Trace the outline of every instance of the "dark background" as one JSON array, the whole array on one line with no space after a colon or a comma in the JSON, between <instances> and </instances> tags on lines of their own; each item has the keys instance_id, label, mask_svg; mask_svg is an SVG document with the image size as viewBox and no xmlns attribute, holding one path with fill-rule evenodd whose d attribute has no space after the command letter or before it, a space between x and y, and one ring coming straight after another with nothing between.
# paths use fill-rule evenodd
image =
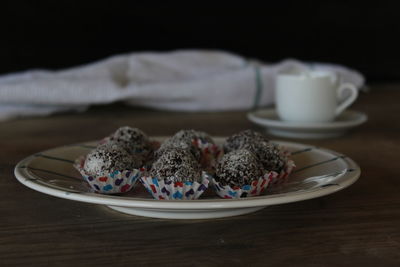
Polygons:
<instances>
[{"instance_id":1,"label":"dark background","mask_svg":"<svg viewBox=\"0 0 400 267\"><path fill-rule=\"evenodd\" d=\"M136 51L165 51L183 48L197 48L222 49L268 62L275 62L289 57L307 61L316 61L338 63L357 69L367 76L367 81L392 81L400 79L399 35L400 23L398 5L381 1L367 2L307 1L264 1L263 5L242 1L238 4L219 6L210 3L189 1L177 7L170 4L151 2L140 3L133 0L131 6L117 1L98 1L94 2L78 1L9 1L1 3L0 16L0 73L4 73L35 68L59 69L90 62L118 53L124 53Z\"/></svg>"}]
</instances>

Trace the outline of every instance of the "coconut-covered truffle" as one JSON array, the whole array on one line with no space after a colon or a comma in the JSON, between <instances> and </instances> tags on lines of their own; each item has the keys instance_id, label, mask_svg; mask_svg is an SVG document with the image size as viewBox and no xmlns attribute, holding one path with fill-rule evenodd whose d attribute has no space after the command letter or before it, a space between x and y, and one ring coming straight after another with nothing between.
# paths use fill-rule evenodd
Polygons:
<instances>
[{"instance_id":1,"label":"coconut-covered truffle","mask_svg":"<svg viewBox=\"0 0 400 267\"><path fill-rule=\"evenodd\" d=\"M240 187L251 184L252 181L260 178L263 174L263 167L258 161L255 155L251 151L244 149L238 149L240 150L235 150L224 155L219 162L216 169L216 180L222 185L228 185L232 187L238 186Z\"/></svg>"},{"instance_id":2,"label":"coconut-covered truffle","mask_svg":"<svg viewBox=\"0 0 400 267\"><path fill-rule=\"evenodd\" d=\"M231 151L248 147L249 145L253 145L255 143L265 142L269 142L269 141L265 136L258 132L253 131L249 129L240 132L231 136L227 138L223 146L224 148L224 152L227 153L231 152Z\"/></svg>"},{"instance_id":3,"label":"coconut-covered truffle","mask_svg":"<svg viewBox=\"0 0 400 267\"><path fill-rule=\"evenodd\" d=\"M177 148L185 150L192 154L195 159L195 160L199 161L201 157L201 153L200 149L199 149L191 143L188 142L184 140L182 140L170 138L171 139L166 140L155 153L155 158L158 158L163 155L166 151Z\"/></svg>"},{"instance_id":4,"label":"coconut-covered truffle","mask_svg":"<svg viewBox=\"0 0 400 267\"><path fill-rule=\"evenodd\" d=\"M278 146L270 142L265 136L260 133L249 130L245 130L228 138L224 144L224 151L227 153L239 149L246 149L254 153L257 158L261 163L266 170L280 172L283 168L285 164L285 159L280 150Z\"/></svg>"},{"instance_id":5,"label":"coconut-covered truffle","mask_svg":"<svg viewBox=\"0 0 400 267\"><path fill-rule=\"evenodd\" d=\"M201 131L196 131L192 129L188 130L181 130L175 134L172 138L192 143L194 139L199 139L202 141L210 143L214 143L210 136L206 133Z\"/></svg>"},{"instance_id":6,"label":"coconut-covered truffle","mask_svg":"<svg viewBox=\"0 0 400 267\"><path fill-rule=\"evenodd\" d=\"M152 148L148 137L144 132L137 128L133 128L128 126L125 126L118 129L109 137L108 142L114 143L120 146L124 149L131 154L137 154L148 155L152 150Z\"/></svg>"},{"instance_id":7,"label":"coconut-covered truffle","mask_svg":"<svg viewBox=\"0 0 400 267\"><path fill-rule=\"evenodd\" d=\"M137 156L131 155L125 150L121 147L114 144L105 144L99 146L95 149L90 152L86 157L83 168L85 172L89 175L100 176L105 175L105 176L115 171L120 171L136 169L140 167L142 163L141 159Z\"/></svg>"},{"instance_id":8,"label":"coconut-covered truffle","mask_svg":"<svg viewBox=\"0 0 400 267\"><path fill-rule=\"evenodd\" d=\"M206 142L211 144L215 144L211 138L207 133L199 131L191 130L181 130L169 139L164 142L159 149L155 154L156 158L160 157L164 152L164 151L169 150L173 148L179 148L187 150L194 156L197 161L200 161L201 157L201 151L199 147L195 144L196 140L200 140L202 142Z\"/></svg>"},{"instance_id":9,"label":"coconut-covered truffle","mask_svg":"<svg viewBox=\"0 0 400 267\"><path fill-rule=\"evenodd\" d=\"M261 142L256 145L250 146L247 148L250 150L255 154L260 162L266 170L270 171L274 171L278 173L283 169L285 165L286 159L280 150L279 146L269 142L268 143L264 142Z\"/></svg>"},{"instance_id":10,"label":"coconut-covered truffle","mask_svg":"<svg viewBox=\"0 0 400 267\"><path fill-rule=\"evenodd\" d=\"M150 171L150 175L157 178L159 180L164 180L172 182L181 182L188 181L195 182L193 181L201 182L201 172L199 164L196 160L191 153L184 149L176 148L172 148L167 150L154 162Z\"/></svg>"}]
</instances>

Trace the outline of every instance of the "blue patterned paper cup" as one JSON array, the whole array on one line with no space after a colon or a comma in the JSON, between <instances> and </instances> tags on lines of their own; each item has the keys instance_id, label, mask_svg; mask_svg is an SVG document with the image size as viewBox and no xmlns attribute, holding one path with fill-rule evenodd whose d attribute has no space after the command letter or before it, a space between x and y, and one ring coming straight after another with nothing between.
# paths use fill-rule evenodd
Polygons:
<instances>
[{"instance_id":1,"label":"blue patterned paper cup","mask_svg":"<svg viewBox=\"0 0 400 267\"><path fill-rule=\"evenodd\" d=\"M106 175L93 175L87 174L83 168L85 160L85 156L78 158L75 162L74 166L79 172L83 178L89 185L94 192L104 194L110 194L125 193L131 190L135 185L139 177L141 176L142 170L136 169L131 170L115 171Z\"/></svg>"},{"instance_id":2,"label":"blue patterned paper cup","mask_svg":"<svg viewBox=\"0 0 400 267\"><path fill-rule=\"evenodd\" d=\"M197 182L191 182L187 181L183 182L174 182L163 180L159 180L155 177L145 176L141 176L140 180L143 185L147 190L155 199L160 200L192 200L197 199L207 190L209 183L209 179L203 171L201 183Z\"/></svg>"}]
</instances>

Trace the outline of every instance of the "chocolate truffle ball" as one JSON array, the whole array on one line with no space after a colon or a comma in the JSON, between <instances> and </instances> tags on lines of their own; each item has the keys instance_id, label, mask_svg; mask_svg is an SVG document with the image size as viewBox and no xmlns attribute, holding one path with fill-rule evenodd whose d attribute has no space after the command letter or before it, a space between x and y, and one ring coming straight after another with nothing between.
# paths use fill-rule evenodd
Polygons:
<instances>
[{"instance_id":1,"label":"chocolate truffle ball","mask_svg":"<svg viewBox=\"0 0 400 267\"><path fill-rule=\"evenodd\" d=\"M159 180L164 180L172 182L196 181L199 182L201 181L201 172L199 164L195 159L191 153L184 149L176 148L173 148L164 150L163 154L154 162L150 171L150 175L157 178Z\"/></svg>"},{"instance_id":2,"label":"chocolate truffle ball","mask_svg":"<svg viewBox=\"0 0 400 267\"><path fill-rule=\"evenodd\" d=\"M278 172L278 173L284 168L286 160L282 153L281 152L278 146L272 143L261 142L256 145L251 146L250 145L248 149L252 151L257 157L260 162L263 166L265 170Z\"/></svg>"},{"instance_id":3,"label":"chocolate truffle ball","mask_svg":"<svg viewBox=\"0 0 400 267\"><path fill-rule=\"evenodd\" d=\"M285 164L285 159L280 151L278 146L270 142L265 136L260 133L249 130L245 130L228 138L224 144L224 149L225 153L239 149L246 149L254 153L257 158L262 164L265 170L272 171L280 172L283 168Z\"/></svg>"},{"instance_id":4,"label":"chocolate truffle ball","mask_svg":"<svg viewBox=\"0 0 400 267\"><path fill-rule=\"evenodd\" d=\"M241 187L245 185L249 185L254 180L256 180L263 176L263 167L258 161L255 155L251 151L244 149L238 149L240 150L235 150L228 153L223 156L217 165L216 172L216 179L220 184L224 185L228 185L232 187L238 186Z\"/></svg>"},{"instance_id":5,"label":"chocolate truffle ball","mask_svg":"<svg viewBox=\"0 0 400 267\"><path fill-rule=\"evenodd\" d=\"M231 136L227 138L223 146L225 151L223 152L228 153L234 150L245 148L250 145L254 145L254 143L266 142L270 142L269 141L265 136L260 133L248 129L240 132Z\"/></svg>"},{"instance_id":6,"label":"chocolate truffle ball","mask_svg":"<svg viewBox=\"0 0 400 267\"><path fill-rule=\"evenodd\" d=\"M193 143L193 140L198 139L202 140L202 141L210 143L214 143L210 136L206 133L201 131L196 131L192 129L188 130L182 130L176 133L172 138L173 139L181 140L189 143Z\"/></svg>"},{"instance_id":7,"label":"chocolate truffle ball","mask_svg":"<svg viewBox=\"0 0 400 267\"><path fill-rule=\"evenodd\" d=\"M200 149L193 145L193 144L186 141L172 138L166 140L155 153L155 158L158 158L165 153L165 151L171 150L176 148L185 150L192 154L192 155L195 159L195 160L199 161L201 157L201 153Z\"/></svg>"},{"instance_id":8,"label":"chocolate truffle ball","mask_svg":"<svg viewBox=\"0 0 400 267\"><path fill-rule=\"evenodd\" d=\"M140 159L130 154L125 150L121 147L114 144L105 144L99 146L95 149L90 152L86 157L83 168L85 172L89 175L98 176L107 175L115 171L119 171L130 170L137 168L139 168L142 163Z\"/></svg>"},{"instance_id":9,"label":"chocolate truffle ball","mask_svg":"<svg viewBox=\"0 0 400 267\"><path fill-rule=\"evenodd\" d=\"M151 152L151 145L148 137L144 132L137 128L132 128L128 126L124 126L116 130L109 138L109 142L114 143L120 146L124 149L131 154L147 154Z\"/></svg>"},{"instance_id":10,"label":"chocolate truffle ball","mask_svg":"<svg viewBox=\"0 0 400 267\"><path fill-rule=\"evenodd\" d=\"M214 143L210 136L204 132L192 130L181 130L173 136L164 142L156 153L155 157L157 158L165 152L163 151L175 148L179 148L187 150L194 156L197 161L200 161L201 157L201 151L194 142L197 140L201 140L203 142L207 142L213 144Z\"/></svg>"}]
</instances>

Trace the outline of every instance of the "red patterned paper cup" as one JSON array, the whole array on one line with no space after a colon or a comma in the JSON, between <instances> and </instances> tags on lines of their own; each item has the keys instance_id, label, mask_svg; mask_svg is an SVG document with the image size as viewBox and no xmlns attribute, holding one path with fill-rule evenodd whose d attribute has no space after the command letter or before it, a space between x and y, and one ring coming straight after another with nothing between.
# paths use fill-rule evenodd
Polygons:
<instances>
[{"instance_id":1,"label":"red patterned paper cup","mask_svg":"<svg viewBox=\"0 0 400 267\"><path fill-rule=\"evenodd\" d=\"M201 156L200 163L203 168L209 170L211 170L215 169L217 163L220 158L222 157L223 153L223 149L222 149L217 145L213 143L211 143L201 138L197 138L193 140L193 145L200 149L201 151Z\"/></svg>"},{"instance_id":2,"label":"red patterned paper cup","mask_svg":"<svg viewBox=\"0 0 400 267\"><path fill-rule=\"evenodd\" d=\"M290 152L289 152L285 150L281 150L283 151L282 154L285 159L285 165L282 170L278 173L278 175L271 180L270 183L269 187L276 185L282 184L288 181L289 176L295 168L296 166L293 160L290 159Z\"/></svg>"}]
</instances>

